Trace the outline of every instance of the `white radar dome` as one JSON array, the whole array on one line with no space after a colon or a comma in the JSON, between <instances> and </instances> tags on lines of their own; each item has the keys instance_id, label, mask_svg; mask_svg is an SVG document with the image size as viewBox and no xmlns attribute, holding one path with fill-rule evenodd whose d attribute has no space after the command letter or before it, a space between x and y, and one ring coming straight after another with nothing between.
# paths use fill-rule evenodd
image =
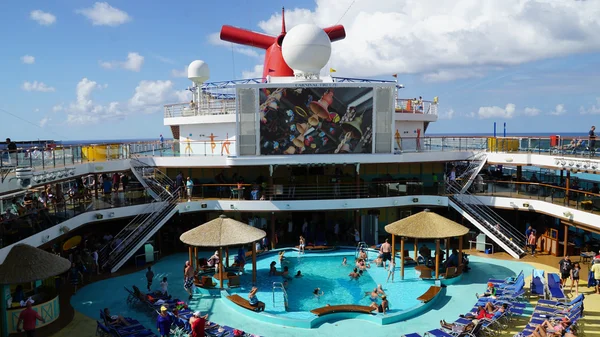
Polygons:
<instances>
[{"instance_id":1,"label":"white radar dome","mask_svg":"<svg viewBox=\"0 0 600 337\"><path fill-rule=\"evenodd\" d=\"M318 74L322 68L326 65L329 60L331 53L331 42L328 35L320 28L313 24L301 24L294 27L286 34L282 44L282 54L285 61L289 67L293 69L295 74L309 73Z\"/></svg>"},{"instance_id":2,"label":"white radar dome","mask_svg":"<svg viewBox=\"0 0 600 337\"><path fill-rule=\"evenodd\" d=\"M208 65L204 61L198 60L194 60L196 61L191 62L188 68L188 79L197 84L205 83L210 77L210 71Z\"/></svg>"}]
</instances>

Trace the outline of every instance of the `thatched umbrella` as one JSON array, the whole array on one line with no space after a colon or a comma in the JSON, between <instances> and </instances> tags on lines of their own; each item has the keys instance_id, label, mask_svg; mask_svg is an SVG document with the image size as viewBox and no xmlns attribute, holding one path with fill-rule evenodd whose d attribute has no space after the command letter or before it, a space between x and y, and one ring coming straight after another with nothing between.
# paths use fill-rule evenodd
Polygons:
<instances>
[{"instance_id":1,"label":"thatched umbrella","mask_svg":"<svg viewBox=\"0 0 600 337\"><path fill-rule=\"evenodd\" d=\"M223 288L223 261L222 247L237 246L252 243L253 282L256 283L256 253L255 242L261 240L266 236L266 232L233 219L229 218L224 214L219 217L186 232L180 236L180 240L184 243L190 245L189 251L190 259L192 263L192 246L197 247L219 247L219 255L221 259L219 265L220 283L220 287ZM197 261L197 252L194 261Z\"/></svg>"},{"instance_id":2,"label":"thatched umbrella","mask_svg":"<svg viewBox=\"0 0 600 337\"><path fill-rule=\"evenodd\" d=\"M30 282L44 279L61 274L70 269L71 265L70 261L64 258L29 245L23 244L16 244L11 249L4 261L0 266L0 284L6 285Z\"/></svg>"},{"instance_id":3,"label":"thatched umbrella","mask_svg":"<svg viewBox=\"0 0 600 337\"><path fill-rule=\"evenodd\" d=\"M468 233L469 229L455 222L426 209L426 210L387 225L385 228L386 232L392 234L392 248L394 248L394 240L396 235L401 236L401 274L403 279L404 273L404 237L419 239L436 239L436 278L439 278L439 239L443 239L455 237L459 237L459 264L462 259L462 237Z\"/></svg>"}]
</instances>

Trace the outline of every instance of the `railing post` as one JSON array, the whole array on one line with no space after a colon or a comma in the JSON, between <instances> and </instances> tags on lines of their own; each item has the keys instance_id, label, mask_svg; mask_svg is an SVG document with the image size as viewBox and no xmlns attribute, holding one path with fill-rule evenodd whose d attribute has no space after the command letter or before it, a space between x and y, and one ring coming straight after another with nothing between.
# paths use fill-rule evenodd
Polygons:
<instances>
[{"instance_id":1,"label":"railing post","mask_svg":"<svg viewBox=\"0 0 600 337\"><path fill-rule=\"evenodd\" d=\"M42 169L45 169L45 155L43 151L42 154Z\"/></svg>"},{"instance_id":2,"label":"railing post","mask_svg":"<svg viewBox=\"0 0 600 337\"><path fill-rule=\"evenodd\" d=\"M53 149L52 149L53 165L54 168L56 168L55 154L55 150Z\"/></svg>"}]
</instances>

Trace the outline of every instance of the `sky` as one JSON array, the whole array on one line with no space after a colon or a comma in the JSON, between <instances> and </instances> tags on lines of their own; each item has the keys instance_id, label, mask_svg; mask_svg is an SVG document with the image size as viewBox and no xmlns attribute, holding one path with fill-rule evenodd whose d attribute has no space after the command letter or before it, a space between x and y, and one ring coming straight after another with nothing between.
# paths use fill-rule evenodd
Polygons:
<instances>
[{"instance_id":1,"label":"sky","mask_svg":"<svg viewBox=\"0 0 600 337\"><path fill-rule=\"evenodd\" d=\"M312 23L324 27L340 24L345 26L347 38L332 43L332 55L325 70L336 68L335 76L393 80L392 74L398 74L398 82L406 87L399 92L399 97L439 98L439 120L428 127L427 133L462 134L492 132L494 122L507 124L507 133L546 132L587 132L600 113L600 1L584 0L385 0L316 0L284 1L238 0L204 1L114 0L107 2L80 0L28 1L4 0L0 6L0 72L0 136L20 140L44 139L65 140L156 138L161 134L171 137L170 130L163 125L163 105L190 101L186 66L195 59L204 60L210 67L212 82L261 76L264 53L260 50L219 41L220 27L226 24L275 35L281 30L281 7L286 7L287 30L300 23Z\"/></svg>"}]
</instances>

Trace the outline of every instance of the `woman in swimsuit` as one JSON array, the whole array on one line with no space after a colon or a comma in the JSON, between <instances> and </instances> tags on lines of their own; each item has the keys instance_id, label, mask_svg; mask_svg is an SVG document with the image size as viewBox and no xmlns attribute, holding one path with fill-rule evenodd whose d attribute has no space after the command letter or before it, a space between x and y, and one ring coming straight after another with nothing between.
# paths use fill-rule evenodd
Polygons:
<instances>
[{"instance_id":1,"label":"woman in swimsuit","mask_svg":"<svg viewBox=\"0 0 600 337\"><path fill-rule=\"evenodd\" d=\"M386 296L384 296L383 295L381 304L377 305L377 303L375 302L371 303L370 307L375 308L377 309L378 313L382 313L385 315L386 313L389 309L389 303Z\"/></svg>"}]
</instances>

